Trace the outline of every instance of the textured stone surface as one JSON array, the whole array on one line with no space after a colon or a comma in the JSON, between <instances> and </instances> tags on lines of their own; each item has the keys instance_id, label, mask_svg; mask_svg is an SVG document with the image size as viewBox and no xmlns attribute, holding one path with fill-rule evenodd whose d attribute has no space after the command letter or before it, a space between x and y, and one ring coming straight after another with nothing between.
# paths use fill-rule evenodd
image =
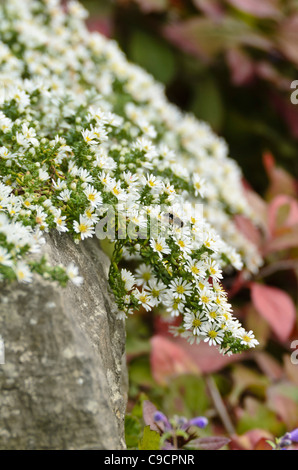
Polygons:
<instances>
[{"instance_id":1,"label":"textured stone surface","mask_svg":"<svg viewBox=\"0 0 298 470\"><path fill-rule=\"evenodd\" d=\"M35 279L32 285L17 284L0 286L0 331L5 343L5 364L0 366L0 449L124 449L124 419L126 403L125 330L125 324L115 319L116 309L107 290L108 260L98 247L98 240L94 239L76 245L65 235L54 234L48 240L46 251L52 262L67 264L72 261L77 264L84 279L82 286L78 287L70 283L66 289L39 278Z\"/></svg>"}]
</instances>

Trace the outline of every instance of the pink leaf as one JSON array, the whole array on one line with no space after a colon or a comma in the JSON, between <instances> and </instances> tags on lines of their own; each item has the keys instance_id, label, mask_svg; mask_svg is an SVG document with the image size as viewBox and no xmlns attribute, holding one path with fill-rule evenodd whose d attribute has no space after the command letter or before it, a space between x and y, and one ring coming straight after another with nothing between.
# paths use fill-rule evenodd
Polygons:
<instances>
[{"instance_id":1,"label":"pink leaf","mask_svg":"<svg viewBox=\"0 0 298 470\"><path fill-rule=\"evenodd\" d=\"M265 375L273 381L277 381L281 379L283 376L284 372L278 361L273 358L272 355L262 351L258 351L255 355L254 353L254 358L259 367Z\"/></svg>"},{"instance_id":2,"label":"pink leaf","mask_svg":"<svg viewBox=\"0 0 298 470\"><path fill-rule=\"evenodd\" d=\"M193 2L198 9L202 11L205 15L211 18L216 19L220 18L224 13L224 10L221 4L214 0L193 0Z\"/></svg>"},{"instance_id":3,"label":"pink leaf","mask_svg":"<svg viewBox=\"0 0 298 470\"><path fill-rule=\"evenodd\" d=\"M159 316L155 321L155 328L159 338L168 339L167 342L161 343L166 346L168 343L177 347L177 351L181 353L185 357L192 361L192 365L195 365L197 371L204 373L210 373L218 371L222 369L229 364L245 358L248 353L236 354L229 356L222 356L215 347L211 347L207 343L203 342L199 344L191 344L181 337L173 337L169 330L169 325L179 326L179 320L174 319L171 323L167 322ZM166 356L165 360L167 360Z\"/></svg>"},{"instance_id":4,"label":"pink leaf","mask_svg":"<svg viewBox=\"0 0 298 470\"><path fill-rule=\"evenodd\" d=\"M187 352L202 373L212 373L221 370L229 364L235 362L239 360L244 360L247 353L237 354L230 356L225 356L221 355L215 347L210 347L207 343L203 342L199 344L191 344L187 342L184 338L176 338L176 343Z\"/></svg>"},{"instance_id":5,"label":"pink leaf","mask_svg":"<svg viewBox=\"0 0 298 470\"><path fill-rule=\"evenodd\" d=\"M295 181L291 175L283 169L276 166L275 160L273 156L270 152L265 152L263 156L263 163L268 176L270 181L270 187L268 191L268 196L271 198L277 195L281 194L285 194L294 196L296 193L296 188Z\"/></svg>"},{"instance_id":6,"label":"pink leaf","mask_svg":"<svg viewBox=\"0 0 298 470\"><path fill-rule=\"evenodd\" d=\"M209 60L218 54L224 52L230 48L234 48L240 44L267 51L272 50L272 41L268 39L265 35L255 31L252 27L238 19L227 16L224 16L216 20L206 17L201 17L197 16L184 21L177 22L166 25L163 29L164 36L170 41L184 51L197 57Z\"/></svg>"},{"instance_id":7,"label":"pink leaf","mask_svg":"<svg viewBox=\"0 0 298 470\"><path fill-rule=\"evenodd\" d=\"M289 228L283 230L283 233L279 233L279 235L274 238L266 243L263 250L263 254L264 256L277 251L286 250L297 247L298 245L298 226Z\"/></svg>"},{"instance_id":8,"label":"pink leaf","mask_svg":"<svg viewBox=\"0 0 298 470\"><path fill-rule=\"evenodd\" d=\"M286 292L274 287L270 287L255 283L251 283L251 294L253 303L258 312L267 320L278 339L282 342L286 341L288 339L295 324L296 316L296 311L295 306L290 296Z\"/></svg>"},{"instance_id":9,"label":"pink leaf","mask_svg":"<svg viewBox=\"0 0 298 470\"><path fill-rule=\"evenodd\" d=\"M245 12L260 18L275 18L281 16L281 13L277 0L228 0L229 3L236 8L241 10Z\"/></svg>"},{"instance_id":10,"label":"pink leaf","mask_svg":"<svg viewBox=\"0 0 298 470\"><path fill-rule=\"evenodd\" d=\"M298 14L296 14L291 17L287 17L285 21L281 23L278 33L276 34L277 40L279 44L281 50L288 60L293 61L297 66L298 62L298 51L297 47L298 37Z\"/></svg>"},{"instance_id":11,"label":"pink leaf","mask_svg":"<svg viewBox=\"0 0 298 470\"><path fill-rule=\"evenodd\" d=\"M161 385L165 385L169 378L182 374L198 374L199 370L193 359L188 354L181 346L162 336L156 335L151 340L151 355L150 357L152 373L156 382Z\"/></svg>"},{"instance_id":12,"label":"pink leaf","mask_svg":"<svg viewBox=\"0 0 298 470\"><path fill-rule=\"evenodd\" d=\"M154 420L154 413L158 411L154 404L152 403L148 400L144 400L143 405L143 417L145 424L145 425L150 426L151 430L153 430L159 432L159 430Z\"/></svg>"},{"instance_id":13,"label":"pink leaf","mask_svg":"<svg viewBox=\"0 0 298 470\"><path fill-rule=\"evenodd\" d=\"M237 86L242 86L251 83L254 78L255 74L255 69L254 64L250 57L242 51L238 49L234 48L227 51L227 62L229 66L231 73L231 79L233 84Z\"/></svg>"},{"instance_id":14,"label":"pink leaf","mask_svg":"<svg viewBox=\"0 0 298 470\"><path fill-rule=\"evenodd\" d=\"M268 211L268 223L269 233L273 236L277 234L281 228L291 228L297 225L298 227L298 202L293 198L289 196L285 195L279 195L269 204ZM286 209L286 213L283 218L281 222L278 221L278 216L283 214L279 213L282 209Z\"/></svg>"}]
</instances>

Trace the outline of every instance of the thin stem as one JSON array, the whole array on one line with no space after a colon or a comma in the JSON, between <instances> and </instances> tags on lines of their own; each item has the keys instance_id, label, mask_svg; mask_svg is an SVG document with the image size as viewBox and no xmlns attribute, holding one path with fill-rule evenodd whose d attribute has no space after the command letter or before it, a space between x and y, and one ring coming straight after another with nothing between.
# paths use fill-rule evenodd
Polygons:
<instances>
[{"instance_id":1,"label":"thin stem","mask_svg":"<svg viewBox=\"0 0 298 470\"><path fill-rule=\"evenodd\" d=\"M212 400L216 410L225 428L229 435L234 435L236 432L225 405L220 394L216 384L212 376L206 376L205 380Z\"/></svg>"}]
</instances>

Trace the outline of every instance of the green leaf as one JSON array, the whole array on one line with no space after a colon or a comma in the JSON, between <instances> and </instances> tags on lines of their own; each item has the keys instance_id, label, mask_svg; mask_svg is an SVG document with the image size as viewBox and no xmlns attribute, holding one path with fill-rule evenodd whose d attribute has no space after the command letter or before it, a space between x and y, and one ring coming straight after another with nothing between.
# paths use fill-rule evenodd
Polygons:
<instances>
[{"instance_id":1,"label":"green leaf","mask_svg":"<svg viewBox=\"0 0 298 470\"><path fill-rule=\"evenodd\" d=\"M146 426L144 429L144 433L142 438L140 439L139 444L139 450L160 450L160 434L157 432L150 429L150 426Z\"/></svg>"},{"instance_id":2,"label":"green leaf","mask_svg":"<svg viewBox=\"0 0 298 470\"><path fill-rule=\"evenodd\" d=\"M204 415L210 404L203 378L191 375L182 375L170 381L169 386L166 392L164 402L162 408L166 415L171 416L178 413L182 416L184 416L190 419L195 416Z\"/></svg>"},{"instance_id":3,"label":"green leaf","mask_svg":"<svg viewBox=\"0 0 298 470\"><path fill-rule=\"evenodd\" d=\"M142 31L137 30L132 33L129 48L130 59L132 60L144 68L158 80L164 83L169 83L174 77L176 70L176 64L175 57L169 45L160 39L153 36Z\"/></svg>"},{"instance_id":4,"label":"green leaf","mask_svg":"<svg viewBox=\"0 0 298 470\"><path fill-rule=\"evenodd\" d=\"M140 435L141 431L141 425L139 420L134 416L130 415L126 415L125 418L125 439L127 448L137 448Z\"/></svg>"},{"instance_id":5,"label":"green leaf","mask_svg":"<svg viewBox=\"0 0 298 470\"><path fill-rule=\"evenodd\" d=\"M241 435L250 430L258 428L259 429L264 429L270 432L274 435L282 435L286 430L284 423L281 422L274 411L270 410L267 406L252 399L249 399L249 405L243 414L238 423L237 428L237 433Z\"/></svg>"}]
</instances>

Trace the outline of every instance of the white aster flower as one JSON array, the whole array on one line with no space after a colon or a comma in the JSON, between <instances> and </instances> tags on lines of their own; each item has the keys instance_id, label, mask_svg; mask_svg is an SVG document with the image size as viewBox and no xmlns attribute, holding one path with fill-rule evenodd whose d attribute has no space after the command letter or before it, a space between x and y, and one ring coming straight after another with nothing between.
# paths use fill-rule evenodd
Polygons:
<instances>
[{"instance_id":1,"label":"white aster flower","mask_svg":"<svg viewBox=\"0 0 298 470\"><path fill-rule=\"evenodd\" d=\"M93 222L88 219L80 214L79 223L78 221L74 221L73 223L73 227L76 233L79 233L80 235L81 240L88 238L93 236L95 232Z\"/></svg>"},{"instance_id":2,"label":"white aster flower","mask_svg":"<svg viewBox=\"0 0 298 470\"><path fill-rule=\"evenodd\" d=\"M159 257L162 258L162 255L165 254L170 254L171 252L171 251L166 242L165 238L164 238L160 236L155 240L154 239L150 240L150 245L155 252L158 253Z\"/></svg>"}]
</instances>

